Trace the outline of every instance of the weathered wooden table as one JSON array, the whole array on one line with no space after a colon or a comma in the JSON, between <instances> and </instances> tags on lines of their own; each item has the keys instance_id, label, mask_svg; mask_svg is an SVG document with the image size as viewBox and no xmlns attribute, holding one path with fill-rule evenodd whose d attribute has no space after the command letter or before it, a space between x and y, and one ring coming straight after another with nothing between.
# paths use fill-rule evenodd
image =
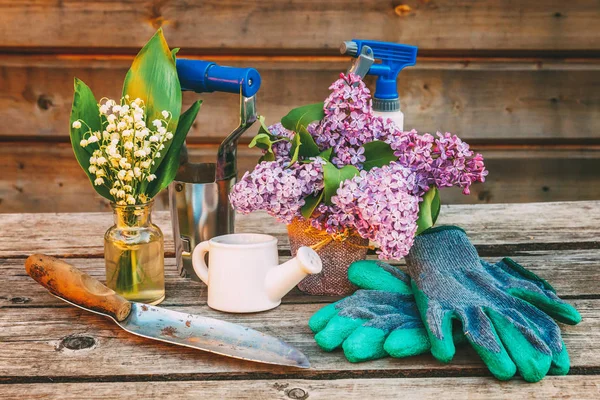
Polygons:
<instances>
[{"instance_id":1,"label":"weathered wooden table","mask_svg":"<svg viewBox=\"0 0 600 400\"><path fill-rule=\"evenodd\" d=\"M548 377L536 384L527 384L518 377L506 383L495 380L469 347L459 348L453 362L444 366L428 355L399 360L387 359L358 364L347 363L341 352L325 353L316 347L306 322L314 312L334 298L312 297L293 291L276 310L250 315L234 315L215 312L206 306L206 287L202 284L179 278L174 263L172 237L168 214L156 212L155 219L166 235L167 297L162 306L240 323L279 337L302 350L311 360L313 369L303 370L244 362L133 336L121 330L109 320L72 307L54 298L25 274L23 261L32 252L41 252L66 258L92 275L103 278L104 271L102 235L112 222L109 213L81 214L0 214L0 264L2 271L0 282L0 398L204 398L208 399L235 398L331 399L336 398L523 398L600 398L600 206L600 202L508 205L444 206L440 223L458 224L467 230L483 257L494 260L507 254L552 283L561 296L576 306L583 316L583 322L576 327L564 326L563 330L572 365L570 375L563 377ZM279 237L280 253L283 260L290 255L284 227L262 213L238 218L237 231L269 233Z\"/></svg>"}]
</instances>

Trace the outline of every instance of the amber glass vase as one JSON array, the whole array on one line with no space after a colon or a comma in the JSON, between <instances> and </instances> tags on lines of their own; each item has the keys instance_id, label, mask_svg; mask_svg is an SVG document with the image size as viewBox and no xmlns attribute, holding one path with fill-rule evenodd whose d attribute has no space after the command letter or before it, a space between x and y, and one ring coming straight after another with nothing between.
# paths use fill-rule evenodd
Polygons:
<instances>
[{"instance_id":1,"label":"amber glass vase","mask_svg":"<svg viewBox=\"0 0 600 400\"><path fill-rule=\"evenodd\" d=\"M105 250L106 278L107 286L114 290L119 294L129 300L151 304L157 304L164 300L165 295L164 272L164 239L160 228L151 222L151 214L153 202L141 205L120 205L112 204L114 215L114 224L105 234Z\"/></svg>"},{"instance_id":2,"label":"amber glass vase","mask_svg":"<svg viewBox=\"0 0 600 400\"><path fill-rule=\"evenodd\" d=\"M294 219L287 227L292 256L295 256L298 249L303 246L312 247L319 255L323 264L322 273L307 276L297 287L303 292L314 295L347 295L353 293L357 288L349 282L347 272L351 263L366 258L369 241L354 233L344 235L332 236L323 231L313 228L307 220Z\"/></svg>"}]
</instances>

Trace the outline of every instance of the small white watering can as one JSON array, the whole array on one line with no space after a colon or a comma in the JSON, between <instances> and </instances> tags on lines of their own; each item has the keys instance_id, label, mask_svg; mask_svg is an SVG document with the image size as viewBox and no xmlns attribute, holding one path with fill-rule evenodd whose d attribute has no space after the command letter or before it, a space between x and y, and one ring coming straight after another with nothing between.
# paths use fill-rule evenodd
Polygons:
<instances>
[{"instance_id":1,"label":"small white watering can","mask_svg":"<svg viewBox=\"0 0 600 400\"><path fill-rule=\"evenodd\" d=\"M306 275L321 273L322 263L317 253L309 247L301 247L297 252L296 257L278 266L277 238L269 235L240 233L218 236L197 245L192 256L192 263L195 272L208 287L208 306L214 309L227 312L244 313L263 311L277 307L281 302L281 298L297 285ZM205 262L205 256L209 252L209 267Z\"/></svg>"}]
</instances>

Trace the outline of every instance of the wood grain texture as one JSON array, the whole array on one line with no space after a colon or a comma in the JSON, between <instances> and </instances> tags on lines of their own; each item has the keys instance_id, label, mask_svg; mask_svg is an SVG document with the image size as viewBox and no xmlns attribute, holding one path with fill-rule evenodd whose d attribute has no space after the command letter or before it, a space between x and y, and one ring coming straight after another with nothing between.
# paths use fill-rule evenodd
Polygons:
<instances>
[{"instance_id":1,"label":"wood grain texture","mask_svg":"<svg viewBox=\"0 0 600 400\"><path fill-rule=\"evenodd\" d=\"M110 210L109 202L94 191L89 180L75 159L70 144L0 143L0 170L4 171L0 179L0 212L67 212L106 211ZM189 153L193 162L216 162L217 146L195 146ZM238 167L242 172L253 168L260 156L260 152L240 145ZM166 190L156 199L155 208L161 210L168 210L168 198Z\"/></svg>"},{"instance_id":2,"label":"wood grain texture","mask_svg":"<svg viewBox=\"0 0 600 400\"><path fill-rule=\"evenodd\" d=\"M592 397L598 391L597 384L586 380L588 374L596 383L600 365L600 304L598 297L598 255L600 239L596 225L600 215L600 202L578 202L507 205L445 206L443 213L445 223L455 223L465 227L479 248L494 247L508 253L554 284L582 314L583 320L578 326L562 326L571 361L571 374L579 375L578 384L567 384L572 377L547 378L540 384L526 386L518 379L503 384L494 380L471 348L461 346L451 364L441 364L428 355L403 359L382 359L367 363L354 364L346 362L341 352L325 353L317 347L306 324L309 317L332 298L316 298L295 292L285 298L283 305L269 312L241 315L219 313L205 306L205 286L177 278L172 258L167 259L168 296L165 305L174 310L204 315L242 324L281 338L299 349L310 358L313 369L301 370L249 363L135 337L119 329L108 319L59 303L25 275L20 254L27 248L45 248L59 252L71 252L74 263L93 276L102 276L101 246L89 245L90 238L101 235L110 219L109 213L81 214L0 214L0 268L4 273L0 288L0 380L11 394L14 388L30 388L32 395L45 394L51 381L58 394L70 388L75 395L87 384L107 383L113 386L115 395L127 394L146 384L137 394L142 397L147 393L163 393L153 385L168 384L160 381L203 382L225 383L230 394L232 385L259 396L265 382L288 398L329 397L333 393L367 396L359 384L382 381L382 397L392 392L399 378L410 393L441 396L439 389L447 395L452 388L459 394L472 395L477 384L479 392L491 398L519 393L523 397L532 387L546 398L553 396ZM285 250L284 226L276 224L263 214L257 213L237 219L239 231L262 231L281 237L280 248ZM170 241L167 214L158 211L156 219ZM218 397L217 386L208 385L205 393ZM286 381L294 382L292 388L274 385ZM101 385L96 393L105 395L108 389ZM272 398L279 394L269 392L265 397ZM378 397L373 387L371 399Z\"/></svg>"},{"instance_id":3,"label":"wood grain texture","mask_svg":"<svg viewBox=\"0 0 600 400\"><path fill-rule=\"evenodd\" d=\"M24 49L31 48L140 48L159 26L163 26L170 45L200 51L214 50L245 51L307 51L317 49L329 49L333 53L342 41L356 37L416 44L423 50L435 49L470 50L491 49L596 50L600 48L600 33L596 27L600 13L597 2L592 0L575 0L567 2L554 0L532 1L521 0L508 2L465 0L406 0L401 2L338 0L325 2L318 0L293 0L282 2L276 0L252 1L225 0L193 1L176 0L170 1L130 0L125 2L104 0L91 3L84 0L54 1L50 0L24 0L17 2L2 0L0 4L0 35L3 47ZM85 34L77 33L85 26Z\"/></svg>"},{"instance_id":4,"label":"wood grain texture","mask_svg":"<svg viewBox=\"0 0 600 400\"><path fill-rule=\"evenodd\" d=\"M237 381L167 382L132 382L118 383L119 395L123 397L138 398L217 399L230 398L244 400L267 399L322 399L326 400L340 398L352 400L375 399L398 399L399 393L411 399L467 398L471 400L497 400L511 398L542 399L563 399L565 395L578 399L597 399L600 395L600 383L597 376L568 376L564 377L547 377L536 385L519 380L508 382L497 382L485 377L459 378L425 378L341 379L332 381L289 379L272 379L256 381L245 380ZM63 399L96 399L103 400L115 395L115 383L63 383L17 384L3 387L0 399L10 399L19 397L26 392L29 399L45 399L55 397Z\"/></svg>"},{"instance_id":5,"label":"wood grain texture","mask_svg":"<svg viewBox=\"0 0 600 400\"><path fill-rule=\"evenodd\" d=\"M581 202L532 203L524 204L443 205L437 225L453 224L460 226L466 230L474 244L486 255L501 256L508 251L596 249L600 247L600 232L597 225L600 220L600 202L596 201ZM112 214L103 213L19 214L0 214L0 258L25 258L35 251L59 257L103 258L103 234L112 223ZM280 253L289 251L286 227L264 213L258 212L245 215L236 215L236 232L266 233L278 237ZM153 213L153 220L162 230L165 236L165 253L168 258L172 256L173 243L169 212L162 211Z\"/></svg>"},{"instance_id":6,"label":"wood grain texture","mask_svg":"<svg viewBox=\"0 0 600 400\"><path fill-rule=\"evenodd\" d=\"M414 376L491 376L471 346L459 347L451 363L442 365L429 354L399 360L389 358L355 364L347 362L341 350L326 354L316 345L306 321L324 304L284 304L269 312L250 314L230 314L214 311L205 306L170 306L169 309L186 313L198 314L240 324L280 338L305 354L310 360L312 368L303 370L279 366L266 365L222 357L196 350L149 340L125 332L108 319L76 308L4 308L0 314L0 381L16 382L23 380L45 381L48 377L56 381L82 379L95 380L110 376L112 380L138 380L158 375L166 379L187 379L234 378L261 379L286 376L300 378L367 377ZM582 315L583 321L577 326L561 326L564 340L569 352L572 373L598 372L600 365L600 300L569 300ZM71 349L64 344L74 337L86 338L79 341L90 345L81 349Z\"/></svg>"},{"instance_id":7,"label":"wood grain texture","mask_svg":"<svg viewBox=\"0 0 600 400\"><path fill-rule=\"evenodd\" d=\"M568 298L593 298L600 297L600 249L591 250L553 251L517 251L502 254L512 258L539 276L551 283L561 297ZM0 307L19 307L23 308L56 307L69 308L69 305L52 296L48 296L47 290L33 282L25 273L22 259L0 259L0 268L4 276L0 283ZM165 279L167 297L161 306L199 306L206 305L207 293L206 285L179 277L174 258L166 258L165 263ZM83 258L74 258L67 261L91 276L103 282L105 281L105 267L104 260L100 258L89 259ZM320 297L309 296L295 288L283 298L283 304L328 303L340 298L332 296ZM389 262L405 270L404 260ZM491 262L499 261L499 257L490 256L483 258ZM287 261L291 256L280 256L280 262ZM367 259L376 259L376 255L369 255Z\"/></svg>"},{"instance_id":8,"label":"wood grain texture","mask_svg":"<svg viewBox=\"0 0 600 400\"><path fill-rule=\"evenodd\" d=\"M422 132L448 131L458 134L465 140L492 140L498 142L514 140L600 139L600 134L596 128L600 121L600 62L591 60L561 62L545 60L422 59L416 65L402 72L398 87L405 119L405 128L415 128ZM3 55L0 59L0 119L11 122L0 127L0 137L67 138L69 117L73 93L73 78L78 77L89 85L98 98L120 96L122 82L132 57L14 56ZM258 112L266 116L268 124L276 122L293 108L301 105L323 101L329 94L328 86L350 65L348 59L335 57L252 57L248 58L222 57L214 60L225 65L255 67L260 71L263 83L258 94ZM200 95L185 93L184 109L199 97L205 100L190 133L192 140L217 143L237 126L239 118L239 100L237 95L218 93ZM247 141L259 128L253 127L243 136ZM367 79L371 89L375 80Z\"/></svg>"},{"instance_id":9,"label":"wood grain texture","mask_svg":"<svg viewBox=\"0 0 600 400\"><path fill-rule=\"evenodd\" d=\"M474 148L482 152L486 160L486 165L490 172L485 184L476 184L472 188L470 197L463 195L461 189L443 189L441 198L445 204L461 204L532 202L600 199L600 176L596 173L600 168L600 150L546 150L535 148L528 150L497 150L485 148ZM108 201L96 194L86 176L77 163L68 144L0 143L0 212L89 212L110 210ZM239 148L238 166L240 175L254 167L260 154L256 149L248 149L243 143ZM190 152L192 159L201 162L214 162L216 155L216 146L194 145ZM157 197L156 210L168 210L168 200L166 191Z\"/></svg>"}]
</instances>

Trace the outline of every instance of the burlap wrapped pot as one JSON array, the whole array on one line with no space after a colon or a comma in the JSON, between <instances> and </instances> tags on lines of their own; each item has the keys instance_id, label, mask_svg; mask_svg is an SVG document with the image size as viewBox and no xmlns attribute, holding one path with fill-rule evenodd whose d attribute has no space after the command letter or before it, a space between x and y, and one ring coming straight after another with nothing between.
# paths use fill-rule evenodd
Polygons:
<instances>
[{"instance_id":1,"label":"burlap wrapped pot","mask_svg":"<svg viewBox=\"0 0 600 400\"><path fill-rule=\"evenodd\" d=\"M308 276L298 284L298 288L303 292L314 295L347 295L353 293L357 288L348 281L347 271L351 263L366 258L369 242L355 233L351 234L332 236L323 231L313 228L307 220L294 219L287 227L292 255L295 256L298 249L304 245L313 248L320 256L323 264L322 273Z\"/></svg>"}]
</instances>

